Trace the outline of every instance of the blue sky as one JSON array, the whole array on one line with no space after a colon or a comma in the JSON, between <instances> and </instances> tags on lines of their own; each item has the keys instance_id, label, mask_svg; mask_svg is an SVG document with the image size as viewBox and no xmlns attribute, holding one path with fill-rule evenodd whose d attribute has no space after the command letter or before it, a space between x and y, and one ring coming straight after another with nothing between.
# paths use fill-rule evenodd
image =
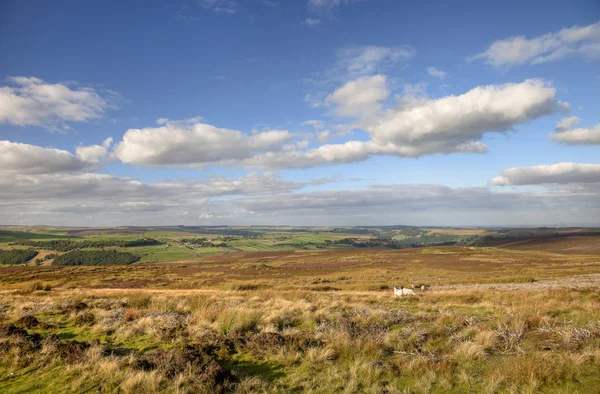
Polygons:
<instances>
[{"instance_id":1,"label":"blue sky","mask_svg":"<svg viewBox=\"0 0 600 394\"><path fill-rule=\"evenodd\" d=\"M0 142L0 186L12 189L0 195L0 221L10 224L112 225L143 224L276 224L567 225L599 225L600 199L600 5L592 0L495 2L465 1L402 2L389 0L225 0L92 2L70 1L41 2L0 1ZM568 127L556 128L564 118Z\"/></svg>"}]
</instances>

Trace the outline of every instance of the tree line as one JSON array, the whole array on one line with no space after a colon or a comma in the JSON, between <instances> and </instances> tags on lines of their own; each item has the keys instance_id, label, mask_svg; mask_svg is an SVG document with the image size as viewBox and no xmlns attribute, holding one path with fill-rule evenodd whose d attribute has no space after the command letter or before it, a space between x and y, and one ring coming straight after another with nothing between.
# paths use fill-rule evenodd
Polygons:
<instances>
[{"instance_id":1,"label":"tree line","mask_svg":"<svg viewBox=\"0 0 600 394\"><path fill-rule=\"evenodd\" d=\"M89 248L120 247L153 246L161 244L161 242L155 239L147 238L131 240L112 240L108 239L92 240L84 240L80 241L68 239L36 241L30 240L25 240L13 242L11 245L21 245L50 250L54 250L62 252L66 252L78 249Z\"/></svg>"},{"instance_id":2,"label":"tree line","mask_svg":"<svg viewBox=\"0 0 600 394\"><path fill-rule=\"evenodd\" d=\"M53 260L52 265L57 266L71 266L90 265L94 266L103 265L124 265L131 264L139 260L139 256L130 253L113 250L94 250L90 251L76 250L64 254L57 257Z\"/></svg>"},{"instance_id":3,"label":"tree line","mask_svg":"<svg viewBox=\"0 0 600 394\"><path fill-rule=\"evenodd\" d=\"M228 245L224 242L218 243L214 243L210 241L209 241L205 238L192 238L188 239L186 238L179 241L181 242L179 243L192 245L200 247L225 247Z\"/></svg>"},{"instance_id":4,"label":"tree line","mask_svg":"<svg viewBox=\"0 0 600 394\"><path fill-rule=\"evenodd\" d=\"M19 264L25 264L30 260L37 256L38 252L32 249L16 249L12 250L0 250L0 264L12 265Z\"/></svg>"}]
</instances>

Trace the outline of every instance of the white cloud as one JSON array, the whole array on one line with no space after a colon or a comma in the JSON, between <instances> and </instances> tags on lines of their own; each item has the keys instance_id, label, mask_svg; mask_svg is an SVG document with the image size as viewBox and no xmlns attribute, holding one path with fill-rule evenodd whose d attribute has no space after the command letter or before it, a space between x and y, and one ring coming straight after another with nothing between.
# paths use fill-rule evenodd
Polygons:
<instances>
[{"instance_id":1,"label":"white cloud","mask_svg":"<svg viewBox=\"0 0 600 394\"><path fill-rule=\"evenodd\" d=\"M350 46L339 49L336 54L337 56L337 66L335 72L338 73L342 70L352 78L372 74L381 71L386 68L407 60L413 58L416 52L414 49L408 46L389 47L377 46Z\"/></svg>"},{"instance_id":2,"label":"white cloud","mask_svg":"<svg viewBox=\"0 0 600 394\"><path fill-rule=\"evenodd\" d=\"M104 141L102 145L82 146L76 147L76 157L80 160L95 165L101 163L106 160L108 154L108 150L112 144L113 140L112 138L109 138Z\"/></svg>"},{"instance_id":3,"label":"white cloud","mask_svg":"<svg viewBox=\"0 0 600 394\"><path fill-rule=\"evenodd\" d=\"M600 145L600 124L590 128L581 128L573 129L574 126L580 122L579 117L573 116L561 120L555 129L555 133L550 134L550 139L563 144L572 145Z\"/></svg>"},{"instance_id":4,"label":"white cloud","mask_svg":"<svg viewBox=\"0 0 600 394\"><path fill-rule=\"evenodd\" d=\"M557 125L555 129L556 132L566 131L573 128L574 126L580 122L580 119L576 116L570 116L572 117L567 117L562 119Z\"/></svg>"},{"instance_id":5,"label":"white cloud","mask_svg":"<svg viewBox=\"0 0 600 394\"><path fill-rule=\"evenodd\" d=\"M590 217L590 212L600 212L600 200L597 193L579 192L560 192L532 193L497 191L484 187L451 188L443 185L372 185L365 189L289 193L276 196L262 196L241 199L235 202L254 215L247 220L253 223L262 222L272 223L278 220L284 223L312 225L343 225L396 224L401 223L419 225L523 225L598 225L598 217Z\"/></svg>"},{"instance_id":6,"label":"white cloud","mask_svg":"<svg viewBox=\"0 0 600 394\"><path fill-rule=\"evenodd\" d=\"M134 179L94 173L56 174L30 174L0 173L0 201L40 200L79 201L104 201L119 202L132 201L161 202L167 200L171 202L182 202L221 196L249 196L269 194L275 194L297 190L309 185L328 183L336 179L324 178L304 182L283 180L277 173L267 172L265 173L248 173L243 177L235 179L224 177L211 177L206 180L182 179L152 183L145 183Z\"/></svg>"},{"instance_id":7,"label":"white cloud","mask_svg":"<svg viewBox=\"0 0 600 394\"><path fill-rule=\"evenodd\" d=\"M244 161L244 164L249 167L267 169L284 169L307 168L327 164L331 164L350 163L367 159L377 148L373 143L360 141L349 141L342 144L328 144L306 151L276 152L271 152L253 157Z\"/></svg>"},{"instance_id":8,"label":"white cloud","mask_svg":"<svg viewBox=\"0 0 600 394\"><path fill-rule=\"evenodd\" d=\"M0 172L19 174L48 174L62 172L66 172L83 171L97 169L107 158L107 152L113 139L109 138L101 145L83 146L77 147L75 155L67 151L53 148L48 148L27 144L8 141L0 141Z\"/></svg>"},{"instance_id":9,"label":"white cloud","mask_svg":"<svg viewBox=\"0 0 600 394\"><path fill-rule=\"evenodd\" d=\"M40 79L33 77L11 77L7 79L12 85L0 87L0 124L7 123L19 126L39 126L51 129L62 128L67 128L66 122L85 122L102 117L106 110L116 107L110 98L101 96L95 89L86 87L72 86L65 84L49 84Z\"/></svg>"},{"instance_id":10,"label":"white cloud","mask_svg":"<svg viewBox=\"0 0 600 394\"><path fill-rule=\"evenodd\" d=\"M366 128L376 144L387 147L390 151L402 156L417 156L436 153L467 152L485 152L485 146L480 143L483 134L491 132L502 132L513 129L518 125L564 109L566 105L555 100L555 89L540 80L528 80L517 84L479 86L459 96L449 96L432 100L423 100L389 110Z\"/></svg>"},{"instance_id":11,"label":"white cloud","mask_svg":"<svg viewBox=\"0 0 600 394\"><path fill-rule=\"evenodd\" d=\"M500 176L495 178L491 181L491 185L498 186L556 184L564 184L591 183L600 182L600 164L561 163L550 165L539 165L530 167L512 168L503 171Z\"/></svg>"},{"instance_id":12,"label":"white cloud","mask_svg":"<svg viewBox=\"0 0 600 394\"><path fill-rule=\"evenodd\" d=\"M464 153L485 153L489 149L480 141L486 133L499 133L514 129L521 124L568 108L568 104L555 100L555 89L541 80L527 80L521 83L477 87L459 96L449 96L433 100L412 96L399 99L399 106L381 112L381 103L389 94L384 76L373 76L351 81L327 97L326 103L334 108L338 115L360 118L357 124L370 135L371 141L351 141L341 144L330 144L306 151L274 152L255 156L244 161L246 165L259 168L275 169L311 167L324 164L345 163L364 160L373 155L393 155L403 157L416 157L433 154ZM322 142L329 138L329 133L321 132L318 136Z\"/></svg>"},{"instance_id":13,"label":"white cloud","mask_svg":"<svg viewBox=\"0 0 600 394\"><path fill-rule=\"evenodd\" d=\"M427 70L428 74L433 77L440 78L438 79L443 80L447 77L447 73L438 69L434 67L428 67Z\"/></svg>"},{"instance_id":14,"label":"white cloud","mask_svg":"<svg viewBox=\"0 0 600 394\"><path fill-rule=\"evenodd\" d=\"M382 103L389 97L386 78L383 74L369 77L363 77L348 82L326 97L325 104L335 106L336 113L341 116L354 118L372 115L380 111L382 107Z\"/></svg>"},{"instance_id":15,"label":"white cloud","mask_svg":"<svg viewBox=\"0 0 600 394\"><path fill-rule=\"evenodd\" d=\"M239 160L247 158L256 153L275 151L282 149L282 144L292 139L292 135L286 130L271 130L261 131L248 135L236 130L225 129L202 123L188 124L166 122L162 127L139 129L128 129L122 140L115 148L115 156L124 163L150 165L183 166L193 166L232 160Z\"/></svg>"},{"instance_id":16,"label":"white cloud","mask_svg":"<svg viewBox=\"0 0 600 394\"><path fill-rule=\"evenodd\" d=\"M199 217L210 223L221 224L363 225L399 224L436 225L597 225L600 211L600 188L573 188L538 193L497 190L486 187L453 188L441 185L406 184L384 185L372 185L364 189L314 191L308 192L300 191L305 186L337 181L337 177L306 182L287 181L272 173L250 174L238 179L212 178L202 181L189 179L152 183L100 174L74 174L28 175L0 174L0 222L15 224L96 225L151 225L196 224ZM240 196L236 198L222 198L218 196Z\"/></svg>"},{"instance_id":17,"label":"white cloud","mask_svg":"<svg viewBox=\"0 0 600 394\"><path fill-rule=\"evenodd\" d=\"M586 60L600 59L600 22L582 27L577 26L538 36L529 39L522 36L517 36L493 42L486 51L471 57L467 61L478 60L483 60L487 63L497 67L508 67L525 64L533 65L552 61L571 56L579 56Z\"/></svg>"},{"instance_id":18,"label":"white cloud","mask_svg":"<svg viewBox=\"0 0 600 394\"><path fill-rule=\"evenodd\" d=\"M306 18L302 23L310 27L316 26L322 23L320 19L312 18Z\"/></svg>"}]
</instances>

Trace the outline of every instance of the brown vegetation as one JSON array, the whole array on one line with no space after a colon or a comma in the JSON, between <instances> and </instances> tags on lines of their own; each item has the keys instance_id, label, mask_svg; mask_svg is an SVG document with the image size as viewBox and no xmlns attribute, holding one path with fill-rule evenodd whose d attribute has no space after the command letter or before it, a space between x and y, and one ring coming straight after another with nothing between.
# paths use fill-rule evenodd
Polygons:
<instances>
[{"instance_id":1,"label":"brown vegetation","mask_svg":"<svg viewBox=\"0 0 600 394\"><path fill-rule=\"evenodd\" d=\"M253 253L216 257L190 262L101 267L9 267L0 269L0 393L43 392L201 393L205 392L266 393L308 392L319 393L461 393L465 392L510 393L561 392L584 393L600 391L600 328L599 263L596 255L573 255L491 248L445 247L407 250L368 250ZM433 288L414 297L393 298L392 285L429 284Z\"/></svg>"}]
</instances>

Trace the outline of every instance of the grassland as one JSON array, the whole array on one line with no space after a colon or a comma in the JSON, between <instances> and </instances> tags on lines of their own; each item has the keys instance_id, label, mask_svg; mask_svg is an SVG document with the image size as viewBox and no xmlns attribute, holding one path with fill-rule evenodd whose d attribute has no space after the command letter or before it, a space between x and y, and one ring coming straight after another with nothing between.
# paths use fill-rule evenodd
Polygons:
<instances>
[{"instance_id":1,"label":"grassland","mask_svg":"<svg viewBox=\"0 0 600 394\"><path fill-rule=\"evenodd\" d=\"M121 249L144 254L145 262L124 266L0 266L0 393L106 392L133 393L292 393L600 393L600 257L597 251L599 236L587 235L537 239L539 233L515 243L512 234L494 247L448 246L402 249L336 249L316 248L327 240L376 235L284 228L262 229L260 236L228 236L227 247L190 249L176 244L179 239L198 236L218 238L222 235L180 231L92 234L86 231L87 237L151 237L165 241L164 245ZM427 284L431 289L414 297L392 298L391 286ZM284 243L306 245L307 249L243 251L243 242L247 248ZM182 255L153 263L151 256L161 252ZM386 237L399 235L401 230L385 230ZM477 236L469 229L457 236ZM403 235L419 236L424 230Z\"/></svg>"}]
</instances>

